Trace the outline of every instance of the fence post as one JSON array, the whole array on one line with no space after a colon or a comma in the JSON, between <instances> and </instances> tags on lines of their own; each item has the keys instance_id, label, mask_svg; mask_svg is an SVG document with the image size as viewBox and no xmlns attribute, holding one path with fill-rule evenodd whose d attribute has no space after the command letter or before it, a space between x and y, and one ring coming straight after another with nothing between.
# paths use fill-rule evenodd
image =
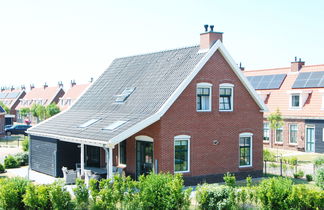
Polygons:
<instances>
[{"instance_id":1,"label":"fence post","mask_svg":"<svg viewBox=\"0 0 324 210\"><path fill-rule=\"evenodd\" d=\"M280 159L280 176L282 176L282 159Z\"/></svg>"},{"instance_id":2,"label":"fence post","mask_svg":"<svg viewBox=\"0 0 324 210\"><path fill-rule=\"evenodd\" d=\"M265 168L264 172L265 170L265 175L267 175L267 161L265 159L264 164Z\"/></svg>"}]
</instances>

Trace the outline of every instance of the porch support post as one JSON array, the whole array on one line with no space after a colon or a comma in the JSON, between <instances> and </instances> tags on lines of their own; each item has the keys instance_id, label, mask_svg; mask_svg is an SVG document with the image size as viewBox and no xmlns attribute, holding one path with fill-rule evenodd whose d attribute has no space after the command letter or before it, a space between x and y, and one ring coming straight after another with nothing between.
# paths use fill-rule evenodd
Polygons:
<instances>
[{"instance_id":1,"label":"porch support post","mask_svg":"<svg viewBox=\"0 0 324 210\"><path fill-rule=\"evenodd\" d=\"M112 179L113 177L113 168L112 157L113 159L112 155L113 157L112 152L112 148L108 148L104 147L106 160L106 165L107 175L107 179Z\"/></svg>"},{"instance_id":2,"label":"porch support post","mask_svg":"<svg viewBox=\"0 0 324 210\"><path fill-rule=\"evenodd\" d=\"M81 156L80 160L81 170L81 174L83 177L84 173L84 143L81 143Z\"/></svg>"}]
</instances>

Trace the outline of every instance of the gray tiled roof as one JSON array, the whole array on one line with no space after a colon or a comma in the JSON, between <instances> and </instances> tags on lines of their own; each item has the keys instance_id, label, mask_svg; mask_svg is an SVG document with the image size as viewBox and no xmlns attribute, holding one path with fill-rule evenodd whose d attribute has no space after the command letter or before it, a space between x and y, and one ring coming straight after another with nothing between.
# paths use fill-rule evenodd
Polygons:
<instances>
[{"instance_id":1,"label":"gray tiled roof","mask_svg":"<svg viewBox=\"0 0 324 210\"><path fill-rule=\"evenodd\" d=\"M69 110L52 118L45 122L29 130L34 133L51 134L62 136L103 141L107 141L157 112L177 88L193 70L199 61L204 57L205 53L198 53L199 46L190 47L141 55L115 59L110 66L92 85ZM135 86L135 90L122 105L115 102L116 97L122 93L125 88L130 88ZM127 120L125 124L113 131L102 130L103 128L119 120ZM95 123L86 128L79 128L78 126L92 119L100 119Z\"/></svg>"}]
</instances>

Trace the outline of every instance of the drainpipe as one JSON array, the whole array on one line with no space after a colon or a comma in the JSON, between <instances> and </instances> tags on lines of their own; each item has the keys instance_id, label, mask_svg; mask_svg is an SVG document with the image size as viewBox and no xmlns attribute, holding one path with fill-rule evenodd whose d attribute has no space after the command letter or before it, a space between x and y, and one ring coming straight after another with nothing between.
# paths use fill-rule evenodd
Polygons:
<instances>
[{"instance_id":1,"label":"drainpipe","mask_svg":"<svg viewBox=\"0 0 324 210\"><path fill-rule=\"evenodd\" d=\"M30 180L30 176L31 164L31 144L30 135L28 135L28 142L29 140L28 148L29 146L28 151L28 168L27 179Z\"/></svg>"}]
</instances>

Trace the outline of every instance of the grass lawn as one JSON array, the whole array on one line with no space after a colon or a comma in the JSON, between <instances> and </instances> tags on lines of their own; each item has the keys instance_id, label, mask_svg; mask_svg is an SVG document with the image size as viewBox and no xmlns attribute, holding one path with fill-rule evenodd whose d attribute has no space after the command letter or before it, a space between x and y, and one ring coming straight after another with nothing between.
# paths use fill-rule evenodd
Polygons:
<instances>
[{"instance_id":1,"label":"grass lawn","mask_svg":"<svg viewBox=\"0 0 324 210\"><path fill-rule=\"evenodd\" d=\"M20 147L22 142L24 138L24 136L22 135L13 135L11 136L0 137L0 146L18 146L18 143Z\"/></svg>"},{"instance_id":2,"label":"grass lawn","mask_svg":"<svg viewBox=\"0 0 324 210\"><path fill-rule=\"evenodd\" d=\"M313 163L314 160L319 157L324 157L324 154L318 153L310 153L294 151L290 150L286 150L270 148L264 148L272 152L277 155L281 156L282 155L288 157L297 157L298 161L305 163Z\"/></svg>"}]
</instances>

